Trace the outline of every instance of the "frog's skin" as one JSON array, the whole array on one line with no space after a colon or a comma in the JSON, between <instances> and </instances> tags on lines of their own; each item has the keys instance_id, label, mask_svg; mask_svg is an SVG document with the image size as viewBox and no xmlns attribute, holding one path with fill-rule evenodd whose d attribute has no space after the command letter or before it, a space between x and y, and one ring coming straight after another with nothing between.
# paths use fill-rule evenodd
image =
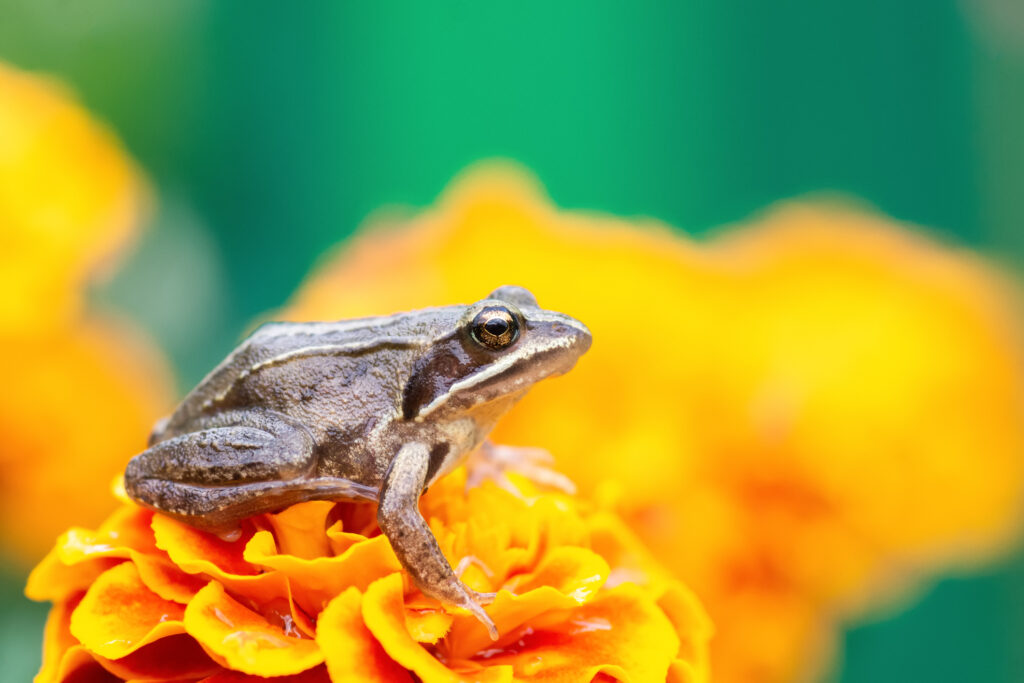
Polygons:
<instances>
[{"instance_id":1,"label":"frog's skin","mask_svg":"<svg viewBox=\"0 0 1024 683\"><path fill-rule=\"evenodd\" d=\"M387 316L337 322L268 324L258 329L188 395L174 413L155 427L148 449L128 462L124 487L134 501L201 529L222 533L235 529L242 518L317 499L377 501L379 525L406 570L425 594L469 610L497 636L492 622L480 606L493 596L469 590L456 576L418 510L418 497L431 483L454 468L483 441L498 420L536 381L567 372L592 343L588 328L571 317L539 308L532 294L521 288L508 286L474 304L433 308Z\"/></svg>"}]
</instances>

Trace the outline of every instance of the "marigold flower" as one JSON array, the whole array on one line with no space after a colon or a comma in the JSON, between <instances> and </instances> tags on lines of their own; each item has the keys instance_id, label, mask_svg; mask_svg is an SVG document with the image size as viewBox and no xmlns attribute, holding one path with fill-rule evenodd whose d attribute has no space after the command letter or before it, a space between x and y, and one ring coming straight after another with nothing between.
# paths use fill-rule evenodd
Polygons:
<instances>
[{"instance_id":1,"label":"marigold flower","mask_svg":"<svg viewBox=\"0 0 1024 683\"><path fill-rule=\"evenodd\" d=\"M0 332L35 330L78 313L86 280L120 248L134 232L145 200L140 176L113 136L100 126L55 83L0 64L0 168L0 292Z\"/></svg>"},{"instance_id":2,"label":"marigold flower","mask_svg":"<svg viewBox=\"0 0 1024 683\"><path fill-rule=\"evenodd\" d=\"M706 681L709 623L695 598L654 563L624 525L612 514L567 495L541 492L523 480L515 479L518 496L489 482L466 492L464 470L458 470L434 486L421 500L421 508L448 559L463 570L462 579L475 590L500 592L488 610L503 636L495 643L472 614L450 610L419 593L404 574L387 540L377 528L372 504L310 502L245 521L241 539L230 542L125 502L98 530L71 528L30 576L27 592L33 599L54 601L45 636L44 662L36 683L89 680L204 681L208 683L282 677L290 681L421 681L590 681L596 679Z\"/></svg>"},{"instance_id":3,"label":"marigold flower","mask_svg":"<svg viewBox=\"0 0 1024 683\"><path fill-rule=\"evenodd\" d=\"M704 243L693 242L652 221L628 221L589 213L557 211L524 174L499 167L479 169L457 181L432 209L415 216L382 217L311 278L283 315L295 319L333 319L472 300L474 293L506 283L526 285L542 300L587 322L596 340L586 360L568 377L536 387L495 431L497 441L549 447L563 469L586 490L610 500L664 563L683 577L705 601L718 630L712 648L716 679L728 681L785 681L827 664L834 644L828 621L836 614L856 614L945 567L980 561L1005 546L1019 522L1024 441L1024 366L1010 286L972 255L947 249L906 228L862 211L837 207L783 206L752 225L734 228Z\"/></svg>"},{"instance_id":4,"label":"marigold flower","mask_svg":"<svg viewBox=\"0 0 1024 683\"><path fill-rule=\"evenodd\" d=\"M144 194L138 173L118 143L55 85L0 63L0 279L0 353L4 358L4 391L0 393L0 533L6 549L30 564L43 555L54 537L71 523L98 523L112 507L105 486L130 455L141 449L149 426L168 404L171 394L169 376L155 351L127 324L88 312L83 304L86 280L110 260L137 228Z\"/></svg>"}]
</instances>

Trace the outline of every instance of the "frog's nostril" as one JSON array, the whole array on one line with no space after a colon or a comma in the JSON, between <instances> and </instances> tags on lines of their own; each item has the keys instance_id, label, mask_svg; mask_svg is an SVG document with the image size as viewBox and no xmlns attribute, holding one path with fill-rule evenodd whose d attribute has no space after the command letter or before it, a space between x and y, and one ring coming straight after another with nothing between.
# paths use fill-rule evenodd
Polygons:
<instances>
[{"instance_id":1,"label":"frog's nostril","mask_svg":"<svg viewBox=\"0 0 1024 683\"><path fill-rule=\"evenodd\" d=\"M568 335L570 332L570 328L566 325L559 323L555 324L553 330L555 334L561 336Z\"/></svg>"}]
</instances>

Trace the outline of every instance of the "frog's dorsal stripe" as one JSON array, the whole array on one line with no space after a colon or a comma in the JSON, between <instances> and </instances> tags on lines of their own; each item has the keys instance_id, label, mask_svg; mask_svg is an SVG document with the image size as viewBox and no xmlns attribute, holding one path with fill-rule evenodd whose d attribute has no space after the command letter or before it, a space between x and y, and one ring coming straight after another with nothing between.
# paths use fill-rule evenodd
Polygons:
<instances>
[{"instance_id":1,"label":"frog's dorsal stripe","mask_svg":"<svg viewBox=\"0 0 1024 683\"><path fill-rule=\"evenodd\" d=\"M322 356L355 356L385 347L416 349L423 348L433 341L427 337L399 337L395 336L339 344L325 344L302 347L285 352L256 363L242 371L225 387L215 395L205 401L202 408L206 409L224 400L233 388L237 384L247 377L269 367L278 366L299 358Z\"/></svg>"},{"instance_id":2,"label":"frog's dorsal stripe","mask_svg":"<svg viewBox=\"0 0 1024 683\"><path fill-rule=\"evenodd\" d=\"M257 329L252 335L252 339L276 338L302 336L320 336L325 334L351 332L376 327L385 327L393 323L408 319L410 313L398 313L390 315L375 316L332 322L275 322L269 323ZM429 313L442 310L439 306L418 311L417 313Z\"/></svg>"}]
</instances>

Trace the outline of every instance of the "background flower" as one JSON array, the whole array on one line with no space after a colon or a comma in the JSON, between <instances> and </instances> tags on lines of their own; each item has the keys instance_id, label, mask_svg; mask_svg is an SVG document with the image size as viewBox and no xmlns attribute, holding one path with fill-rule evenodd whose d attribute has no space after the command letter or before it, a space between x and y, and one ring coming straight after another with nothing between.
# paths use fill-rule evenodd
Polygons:
<instances>
[{"instance_id":1,"label":"background flower","mask_svg":"<svg viewBox=\"0 0 1024 683\"><path fill-rule=\"evenodd\" d=\"M421 681L588 681L604 675L625 680L697 683L708 680L706 649L711 627L696 599L655 564L615 516L567 496L540 493L523 481L514 494L489 483L466 492L463 470L434 485L420 506L448 559L464 569L463 580L475 590L500 592L488 610L503 636L494 643L473 615L449 610L412 588L389 544L376 527L372 505L315 501L247 520L241 540L231 543L127 503L95 531L76 527L67 532L29 578L29 597L55 602L47 628L44 662L36 683L81 680L112 674L116 680L179 681L264 680L257 677L296 676L312 681L412 681L411 672Z\"/></svg>"},{"instance_id":2,"label":"background flower","mask_svg":"<svg viewBox=\"0 0 1024 683\"><path fill-rule=\"evenodd\" d=\"M496 441L549 447L576 482L612 501L664 561L702 594L719 628L714 648L716 676L721 680L789 680L827 663L835 643L828 621L885 602L944 567L979 562L1006 545L1019 520L1024 402L1020 344L1009 285L971 255L943 248L902 226L851 208L783 206L753 225L731 229L706 244L689 243L656 224L553 209L530 180L504 169L483 169L465 176L444 195L437 208L411 218L384 216L314 275L284 314L295 319L331 319L475 300L500 283L526 284L544 306L566 311L590 325L596 342L586 360L566 378L537 387L497 429Z\"/></svg>"},{"instance_id":3,"label":"background flower","mask_svg":"<svg viewBox=\"0 0 1024 683\"><path fill-rule=\"evenodd\" d=\"M4 391L0 393L0 537L9 560L26 567L43 555L55 536L73 522L97 524L111 508L107 484L130 456L144 447L150 425L170 403L170 380L161 359L136 329L86 305L87 285L99 272L107 268L138 227L145 195L138 172L111 134L93 121L59 86L0 63L0 242L0 354L3 358Z\"/></svg>"}]
</instances>

